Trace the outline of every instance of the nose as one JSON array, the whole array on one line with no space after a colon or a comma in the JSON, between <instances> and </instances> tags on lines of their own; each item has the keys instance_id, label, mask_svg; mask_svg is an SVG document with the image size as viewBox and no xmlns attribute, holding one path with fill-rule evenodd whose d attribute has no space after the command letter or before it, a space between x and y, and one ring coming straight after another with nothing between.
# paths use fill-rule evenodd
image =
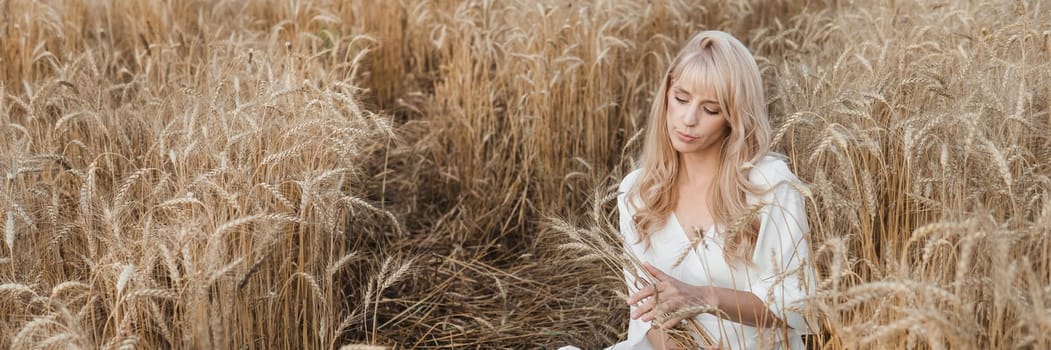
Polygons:
<instances>
[{"instance_id":1,"label":"nose","mask_svg":"<svg viewBox=\"0 0 1051 350\"><path fill-rule=\"evenodd\" d=\"M699 121L700 106L696 104L691 104L686 110L681 118L684 126L689 127L695 126Z\"/></svg>"}]
</instances>

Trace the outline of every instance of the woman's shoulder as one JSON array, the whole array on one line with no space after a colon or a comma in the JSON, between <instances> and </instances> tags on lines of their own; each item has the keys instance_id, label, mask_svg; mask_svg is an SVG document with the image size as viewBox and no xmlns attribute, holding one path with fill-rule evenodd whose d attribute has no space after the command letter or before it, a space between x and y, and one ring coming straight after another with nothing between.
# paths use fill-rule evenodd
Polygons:
<instances>
[{"instance_id":1,"label":"woman's shoulder","mask_svg":"<svg viewBox=\"0 0 1051 350\"><path fill-rule=\"evenodd\" d=\"M622 180L618 188L618 194L623 194L630 190L638 180L641 176L643 171L641 168L637 168L628 173Z\"/></svg>"},{"instance_id":2,"label":"woman's shoulder","mask_svg":"<svg viewBox=\"0 0 1051 350\"><path fill-rule=\"evenodd\" d=\"M760 161L753 165L749 173L749 181L761 188L765 190L771 189L782 184L791 184L799 181L796 175L790 170L787 157L776 153L770 153L763 157Z\"/></svg>"}]
</instances>

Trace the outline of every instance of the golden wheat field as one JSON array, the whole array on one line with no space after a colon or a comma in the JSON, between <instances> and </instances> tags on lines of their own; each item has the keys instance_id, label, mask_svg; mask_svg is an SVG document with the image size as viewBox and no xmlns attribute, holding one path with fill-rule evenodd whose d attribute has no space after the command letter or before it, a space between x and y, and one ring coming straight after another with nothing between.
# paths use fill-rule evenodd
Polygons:
<instances>
[{"instance_id":1,"label":"golden wheat field","mask_svg":"<svg viewBox=\"0 0 1051 350\"><path fill-rule=\"evenodd\" d=\"M282 1L122 0L0 0L0 222L0 349L211 349L552 348L567 344L596 349L617 341L627 328L623 275L609 252L618 249L615 202L610 195L634 164L648 107L670 58L692 33L715 28L735 34L753 51L762 70L777 150L787 155L806 188L812 254L820 283L809 304L820 315L821 334L810 341L815 348L1039 349L1051 347L1051 3L1044 1L819 1L751 0L718 1L290 0Z\"/></svg>"}]
</instances>

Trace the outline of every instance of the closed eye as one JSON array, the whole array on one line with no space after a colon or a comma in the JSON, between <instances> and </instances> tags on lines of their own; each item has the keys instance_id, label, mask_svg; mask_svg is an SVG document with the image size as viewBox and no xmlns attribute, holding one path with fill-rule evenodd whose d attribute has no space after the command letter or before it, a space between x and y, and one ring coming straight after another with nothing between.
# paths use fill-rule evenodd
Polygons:
<instances>
[{"instance_id":1,"label":"closed eye","mask_svg":"<svg viewBox=\"0 0 1051 350\"><path fill-rule=\"evenodd\" d=\"M707 114L712 115L716 115L720 113L717 111L712 110L707 107L704 107L703 109Z\"/></svg>"},{"instance_id":2,"label":"closed eye","mask_svg":"<svg viewBox=\"0 0 1051 350\"><path fill-rule=\"evenodd\" d=\"M681 104L687 104L689 101L687 99L681 98L677 96L674 96L675 100Z\"/></svg>"}]
</instances>

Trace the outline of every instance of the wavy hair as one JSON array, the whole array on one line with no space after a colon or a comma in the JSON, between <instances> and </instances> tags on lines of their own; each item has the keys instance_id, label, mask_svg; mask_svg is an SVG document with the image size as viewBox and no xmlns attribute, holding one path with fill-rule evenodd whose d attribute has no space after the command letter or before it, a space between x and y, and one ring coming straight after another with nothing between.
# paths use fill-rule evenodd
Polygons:
<instances>
[{"instance_id":1,"label":"wavy hair","mask_svg":"<svg viewBox=\"0 0 1051 350\"><path fill-rule=\"evenodd\" d=\"M652 104L638 166L642 171L641 176L628 191L628 198L635 198L640 202L633 219L641 241L648 241L650 232L664 225L679 198L675 188L682 165L681 155L673 148L668 132L667 111L668 92L673 83L682 79L714 89L730 130L726 138L722 141L719 166L711 188L708 203L715 223L729 229L725 231L724 255L728 261L741 260L748 261L758 235L758 221L749 219L742 225L738 221L750 215L745 194L757 194L762 191L748 179L748 170L770 151L771 131L767 114L762 82L757 64L750 52L741 42L729 34L721 31L704 31L697 34L681 49L663 77Z\"/></svg>"}]
</instances>

